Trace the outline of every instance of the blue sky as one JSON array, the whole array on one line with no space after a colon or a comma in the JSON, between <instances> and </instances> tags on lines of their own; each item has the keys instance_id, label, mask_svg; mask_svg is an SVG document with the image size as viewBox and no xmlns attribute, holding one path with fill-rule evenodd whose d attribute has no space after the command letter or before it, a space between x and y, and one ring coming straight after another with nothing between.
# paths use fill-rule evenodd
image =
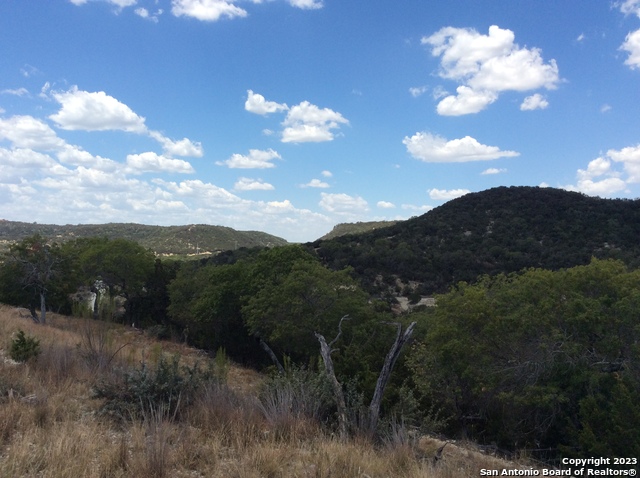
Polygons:
<instances>
[{"instance_id":1,"label":"blue sky","mask_svg":"<svg viewBox=\"0 0 640 478\"><path fill-rule=\"evenodd\" d=\"M315 240L341 222L410 218L466 193L498 186L522 185L558 187L604 197L640 197L640 0L432 0L352 2L341 0L6 0L0 2L0 219L62 224L125 222L165 225L205 223L266 232L294 241Z\"/></svg>"}]
</instances>

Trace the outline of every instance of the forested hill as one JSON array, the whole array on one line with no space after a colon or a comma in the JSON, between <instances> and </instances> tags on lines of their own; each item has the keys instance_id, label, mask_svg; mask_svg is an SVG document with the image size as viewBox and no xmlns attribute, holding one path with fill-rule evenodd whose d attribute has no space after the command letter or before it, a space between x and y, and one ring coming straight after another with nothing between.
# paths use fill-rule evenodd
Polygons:
<instances>
[{"instance_id":1,"label":"forested hill","mask_svg":"<svg viewBox=\"0 0 640 478\"><path fill-rule=\"evenodd\" d=\"M270 247L288 244L286 240L263 232L253 231L238 231L228 227L208 225L154 226L135 224L112 223L97 225L50 225L0 220L0 245L7 248L9 244L23 239L34 234L39 234L50 239L61 242L84 237L106 237L110 239L120 238L134 241L158 254L205 254L225 250L232 250L243 247Z\"/></svg>"},{"instance_id":2,"label":"forested hill","mask_svg":"<svg viewBox=\"0 0 640 478\"><path fill-rule=\"evenodd\" d=\"M339 237L329 240L319 240L310 244L326 264L335 269L351 265L362 278L365 287L379 292L395 285L397 278L421 283L416 292L425 295L444 291L459 281L473 281L480 275L515 271L531 267L555 269L587 264L593 256L601 258L618 258L633 266L640 264L640 201L601 199L559 189L530 187L499 187L455 199L418 217L366 233Z\"/></svg>"}]
</instances>

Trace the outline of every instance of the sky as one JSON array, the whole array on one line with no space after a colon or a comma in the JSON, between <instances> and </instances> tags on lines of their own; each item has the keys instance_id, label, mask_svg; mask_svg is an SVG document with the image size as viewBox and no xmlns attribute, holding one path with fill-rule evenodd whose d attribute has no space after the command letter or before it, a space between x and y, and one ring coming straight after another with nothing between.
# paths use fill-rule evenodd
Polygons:
<instances>
[{"instance_id":1,"label":"sky","mask_svg":"<svg viewBox=\"0 0 640 478\"><path fill-rule=\"evenodd\" d=\"M210 224L270 233L293 242L312 241L329 232L337 223L408 219L463 195L499 186L548 186L609 198L640 198L640 0L405 0L360 2L343 0L1 0L0 5L0 219L51 224L95 224L129 222L158 225Z\"/></svg>"}]
</instances>

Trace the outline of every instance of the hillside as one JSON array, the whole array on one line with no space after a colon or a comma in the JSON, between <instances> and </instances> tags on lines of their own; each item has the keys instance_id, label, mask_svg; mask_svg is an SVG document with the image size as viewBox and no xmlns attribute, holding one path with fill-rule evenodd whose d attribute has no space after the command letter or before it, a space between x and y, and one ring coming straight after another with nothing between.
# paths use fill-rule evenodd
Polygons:
<instances>
[{"instance_id":1,"label":"hillside","mask_svg":"<svg viewBox=\"0 0 640 478\"><path fill-rule=\"evenodd\" d=\"M391 226L397 223L399 221L372 221L368 222L344 223L338 224L328 233L320 238L319 240L326 240L350 234L357 234L369 232L377 229Z\"/></svg>"},{"instance_id":2,"label":"hillside","mask_svg":"<svg viewBox=\"0 0 640 478\"><path fill-rule=\"evenodd\" d=\"M162 255L210 254L218 251L235 249L245 247L269 247L287 244L286 240L263 232L253 231L238 231L228 227L207 225L161 226L153 226L137 224L113 223L97 225L50 225L0 220L0 247L6 248L10 243L21 240L36 233L62 242L83 237L94 237L123 238L137 242L144 247Z\"/></svg>"},{"instance_id":3,"label":"hillside","mask_svg":"<svg viewBox=\"0 0 640 478\"><path fill-rule=\"evenodd\" d=\"M524 268L536 267L554 270L588 263L592 257L621 259L631 266L640 264L640 201L601 199L559 189L530 187L501 187L467 195L451 201L422 215L386 228L360 234L343 236L309 244L328 266L338 269L351 265L368 289L380 293L397 286L398 277L405 284L415 281L415 292L424 295L445 291L459 281L474 281L479 275L518 271Z\"/></svg>"},{"instance_id":4,"label":"hillside","mask_svg":"<svg viewBox=\"0 0 640 478\"><path fill-rule=\"evenodd\" d=\"M220 367L220 360L213 361L197 350L180 343L154 340L135 329L97 321L52 315L49 325L37 325L21 317L16 309L0 304L0 450L0 477L45 476L52 478L73 477L138 477L309 477L402 476L407 478L476 477L482 469L516 469L525 467L525 462L511 462L485 455L473 444L448 442L436 468L430 462L444 442L428 436L417 437L413 442L402 441L400 435L379 446L357 437L343 442L323 431L318 423L292 411L288 401L260 394L265 377L254 372L228 363L221 381L214 380L200 386L187 401L188 391L183 389L172 414L164 400L159 400L141 417L122 416L118 419L106 412L105 403L127 400L127 393L97 400L95 389L110 384L119 390L127 376L132 394L155 383L172 386L179 368L165 368L168 377L155 372L165 360L196 371L194 365ZM40 341L40 355L22 364L10 359L10 345L19 330L25 331L26 337Z\"/></svg>"}]
</instances>

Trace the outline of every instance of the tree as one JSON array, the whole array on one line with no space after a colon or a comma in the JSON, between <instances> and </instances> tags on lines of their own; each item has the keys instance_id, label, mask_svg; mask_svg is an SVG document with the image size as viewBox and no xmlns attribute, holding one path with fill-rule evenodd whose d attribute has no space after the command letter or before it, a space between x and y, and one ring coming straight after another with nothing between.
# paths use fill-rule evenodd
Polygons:
<instances>
[{"instance_id":1,"label":"tree","mask_svg":"<svg viewBox=\"0 0 640 478\"><path fill-rule=\"evenodd\" d=\"M108 288L111 296L121 295L125 300L126 311L129 321L134 322L141 319L138 309L141 301L145 294L145 289L147 282L154 273L155 267L155 257L153 253L135 242L124 239L92 238L75 240L65 245L65 253L72 257L74 262L74 268L80 281L79 285L95 286L96 281L102 281Z\"/></svg>"},{"instance_id":2,"label":"tree","mask_svg":"<svg viewBox=\"0 0 640 478\"><path fill-rule=\"evenodd\" d=\"M425 328L425 339L413 348L409 361L412 377L426 405L437 406L449 420L449 433L465 433L476 439L494 441L504 448L516 447L570 449L579 454L595 453L587 428L613 434L614 426L603 427L596 408L622 411L618 415L638 416L640 408L625 398L640 392L640 330L636 313L640 305L640 270L630 271L619 261L594 259L589 265L554 272L537 269L480 280L476 285L460 284L447 294L437 297L437 306L426 313L420 320ZM640 446L640 437L635 436L631 449ZM626 449L611 450L613 455L622 455ZM616 383L616 394L609 389Z\"/></svg>"},{"instance_id":3,"label":"tree","mask_svg":"<svg viewBox=\"0 0 640 478\"><path fill-rule=\"evenodd\" d=\"M60 267L62 262L59 248L57 244L48 244L45 238L39 235L35 235L25 239L19 243L11 246L8 257L7 270L14 272L16 281L25 291L29 292L28 306L34 321L42 324L46 323L47 296ZM36 306L39 302L40 316L36 316Z\"/></svg>"}]
</instances>

